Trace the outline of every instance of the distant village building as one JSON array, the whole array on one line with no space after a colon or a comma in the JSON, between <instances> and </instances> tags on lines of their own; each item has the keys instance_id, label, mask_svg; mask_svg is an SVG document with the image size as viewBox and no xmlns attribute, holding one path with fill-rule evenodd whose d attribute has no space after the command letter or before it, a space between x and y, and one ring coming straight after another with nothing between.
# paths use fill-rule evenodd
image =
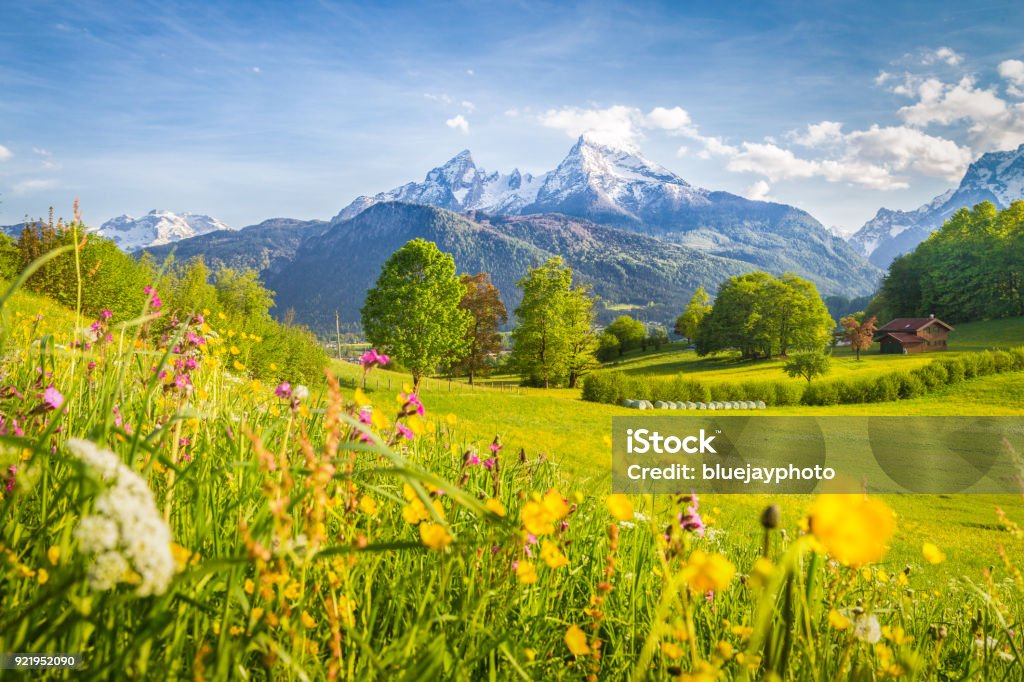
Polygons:
<instances>
[{"instance_id":1,"label":"distant village building","mask_svg":"<svg viewBox=\"0 0 1024 682\"><path fill-rule=\"evenodd\" d=\"M898 318L891 321L876 331L875 340L881 344L880 352L884 354L905 354L947 350L947 339L950 332L954 331L953 327L932 315L926 318Z\"/></svg>"}]
</instances>

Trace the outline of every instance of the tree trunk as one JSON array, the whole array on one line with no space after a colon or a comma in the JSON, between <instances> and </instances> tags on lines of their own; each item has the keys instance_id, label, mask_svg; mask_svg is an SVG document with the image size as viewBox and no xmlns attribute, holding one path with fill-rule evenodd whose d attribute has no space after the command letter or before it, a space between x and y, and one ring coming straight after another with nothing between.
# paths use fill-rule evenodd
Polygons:
<instances>
[{"instance_id":1,"label":"tree trunk","mask_svg":"<svg viewBox=\"0 0 1024 682\"><path fill-rule=\"evenodd\" d=\"M471 386L474 385L474 374L472 369L470 369L469 374L469 383Z\"/></svg>"},{"instance_id":2,"label":"tree trunk","mask_svg":"<svg viewBox=\"0 0 1024 682\"><path fill-rule=\"evenodd\" d=\"M413 375L413 393L418 395L421 376L419 372L413 372L412 377Z\"/></svg>"}]
</instances>

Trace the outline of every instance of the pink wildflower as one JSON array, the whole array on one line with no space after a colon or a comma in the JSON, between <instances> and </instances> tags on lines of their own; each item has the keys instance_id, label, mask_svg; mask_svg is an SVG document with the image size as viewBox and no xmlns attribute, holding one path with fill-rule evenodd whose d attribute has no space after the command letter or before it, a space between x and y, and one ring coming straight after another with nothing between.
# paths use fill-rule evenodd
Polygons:
<instances>
[{"instance_id":1,"label":"pink wildflower","mask_svg":"<svg viewBox=\"0 0 1024 682\"><path fill-rule=\"evenodd\" d=\"M414 433L407 427L403 423L398 422L395 426L398 433L399 433L408 440L412 440L414 437Z\"/></svg>"},{"instance_id":2,"label":"pink wildflower","mask_svg":"<svg viewBox=\"0 0 1024 682\"><path fill-rule=\"evenodd\" d=\"M292 395L292 390L290 384L287 382L282 382L275 388L275 395L283 399L290 399Z\"/></svg>"},{"instance_id":3,"label":"pink wildflower","mask_svg":"<svg viewBox=\"0 0 1024 682\"><path fill-rule=\"evenodd\" d=\"M58 410L64 404L64 396L51 384L45 391L43 395L43 401L46 407L50 410Z\"/></svg>"},{"instance_id":4,"label":"pink wildflower","mask_svg":"<svg viewBox=\"0 0 1024 682\"><path fill-rule=\"evenodd\" d=\"M105 322L110 320L113 316L112 310L107 309L103 309L99 315L101 320Z\"/></svg>"}]
</instances>

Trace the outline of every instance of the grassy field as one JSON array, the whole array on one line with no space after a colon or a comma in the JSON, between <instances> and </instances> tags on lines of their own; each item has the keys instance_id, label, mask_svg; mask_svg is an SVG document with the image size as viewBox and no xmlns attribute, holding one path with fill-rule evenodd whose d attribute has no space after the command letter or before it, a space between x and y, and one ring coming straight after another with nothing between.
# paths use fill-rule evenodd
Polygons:
<instances>
[{"instance_id":1,"label":"grassy field","mask_svg":"<svg viewBox=\"0 0 1024 682\"><path fill-rule=\"evenodd\" d=\"M19 294L4 306L0 446L0 651L81 652L85 667L61 678L253 680L418 679L797 680L907 678L1020 679L1024 583L1017 560L1024 552L1024 507L1019 496L723 496L609 496L609 417L636 412L580 400L578 391L486 387L429 379L410 397L402 374L374 369L360 392L361 367L334 362L341 385L292 386L285 371L272 385L244 376L232 360L231 347L204 323L175 317L127 327L85 349L74 343L91 324L36 297ZM966 381L951 395L870 407L878 413L966 414L1021 413L1021 387L1011 374ZM767 551L761 511L778 504ZM634 360L658 368L657 353ZM821 412L852 414L855 406ZM767 413L815 413L797 408Z\"/></svg>"},{"instance_id":2,"label":"grassy field","mask_svg":"<svg viewBox=\"0 0 1024 682\"><path fill-rule=\"evenodd\" d=\"M710 383L756 380L788 381L798 383L803 379L787 377L782 370L784 361L780 359L741 361L736 353L727 353L701 358L680 343L674 343L658 351L635 351L628 353L621 359L607 364L607 368L619 370L627 373L660 376L673 375L681 372L693 378ZM962 353L1017 346L1024 343L1024 318L1011 318L1003 320L969 323L960 326L950 335L949 348L942 356L955 356ZM940 354L932 353L904 355L879 353L877 345L862 353L860 362L849 347L839 347L835 349L829 378L858 377L871 377L897 370L911 370L926 364Z\"/></svg>"},{"instance_id":3,"label":"grassy field","mask_svg":"<svg viewBox=\"0 0 1024 682\"><path fill-rule=\"evenodd\" d=\"M521 388L511 392L493 387L513 380L503 375L475 389L457 381L427 380L420 392L437 413L454 415L467 442L483 448L497 435L513 452L523 447L531 457L546 453L566 472L587 482L596 491L610 492L611 416L637 416L637 410L581 401L578 390ZM1008 538L994 517L994 507L1001 506L1011 517L1024 524L1024 499L1018 497L905 495L885 498L908 523L902 527L891 556L895 565L919 551L920 544L929 539L951 546L951 566L968 566L977 571L998 560L994 547ZM841 416L898 415L917 416L1024 415L1024 381L1018 373L977 378L956 387L918 398L888 403L818 407L796 406L774 408L755 414L776 415ZM678 345L659 352L636 353L617 364L626 371L667 375L680 371L698 374L703 382L783 378L780 360L740 363L730 359L706 360ZM959 326L948 355L1018 345L1024 340L1024 317ZM832 377L856 372L879 373L918 366L932 360L936 355L883 355L867 352L859 364L848 349L839 349ZM721 526L733 532L757 534L749 519L769 501L759 495L707 496L720 511ZM409 376L376 369L369 382L367 393L395 388L409 381ZM348 363L336 363L335 370L353 385L361 378L361 369ZM809 500L793 497L795 504L805 507ZM643 414L680 414L672 411L657 410ZM742 535L741 541L753 540L753 536Z\"/></svg>"}]
</instances>

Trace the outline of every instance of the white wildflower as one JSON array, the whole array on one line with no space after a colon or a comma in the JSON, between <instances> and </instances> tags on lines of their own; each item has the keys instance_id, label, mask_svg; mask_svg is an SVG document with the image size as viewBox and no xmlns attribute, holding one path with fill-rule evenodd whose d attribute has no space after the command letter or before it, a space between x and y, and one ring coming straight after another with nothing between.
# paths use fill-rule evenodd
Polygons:
<instances>
[{"instance_id":1,"label":"white wildflower","mask_svg":"<svg viewBox=\"0 0 1024 682\"><path fill-rule=\"evenodd\" d=\"M301 400L305 400L309 395L309 389L304 385L299 385L294 387L293 391L293 395L296 399Z\"/></svg>"},{"instance_id":2,"label":"white wildflower","mask_svg":"<svg viewBox=\"0 0 1024 682\"><path fill-rule=\"evenodd\" d=\"M856 637L862 641L873 644L878 642L881 637L881 628L878 619L873 615L862 614L855 619L853 632Z\"/></svg>"},{"instance_id":3,"label":"white wildflower","mask_svg":"<svg viewBox=\"0 0 1024 682\"><path fill-rule=\"evenodd\" d=\"M174 561L171 549L172 535L158 510L151 491L143 479L134 471L122 463L117 455L88 441L75 439L68 442L68 449L100 478L110 484L94 501L92 513L81 520L75 534L83 550L94 557L88 572L90 585L95 590L107 590L130 579L133 571L139 578L136 594L146 596L165 592L174 573Z\"/></svg>"}]
</instances>

